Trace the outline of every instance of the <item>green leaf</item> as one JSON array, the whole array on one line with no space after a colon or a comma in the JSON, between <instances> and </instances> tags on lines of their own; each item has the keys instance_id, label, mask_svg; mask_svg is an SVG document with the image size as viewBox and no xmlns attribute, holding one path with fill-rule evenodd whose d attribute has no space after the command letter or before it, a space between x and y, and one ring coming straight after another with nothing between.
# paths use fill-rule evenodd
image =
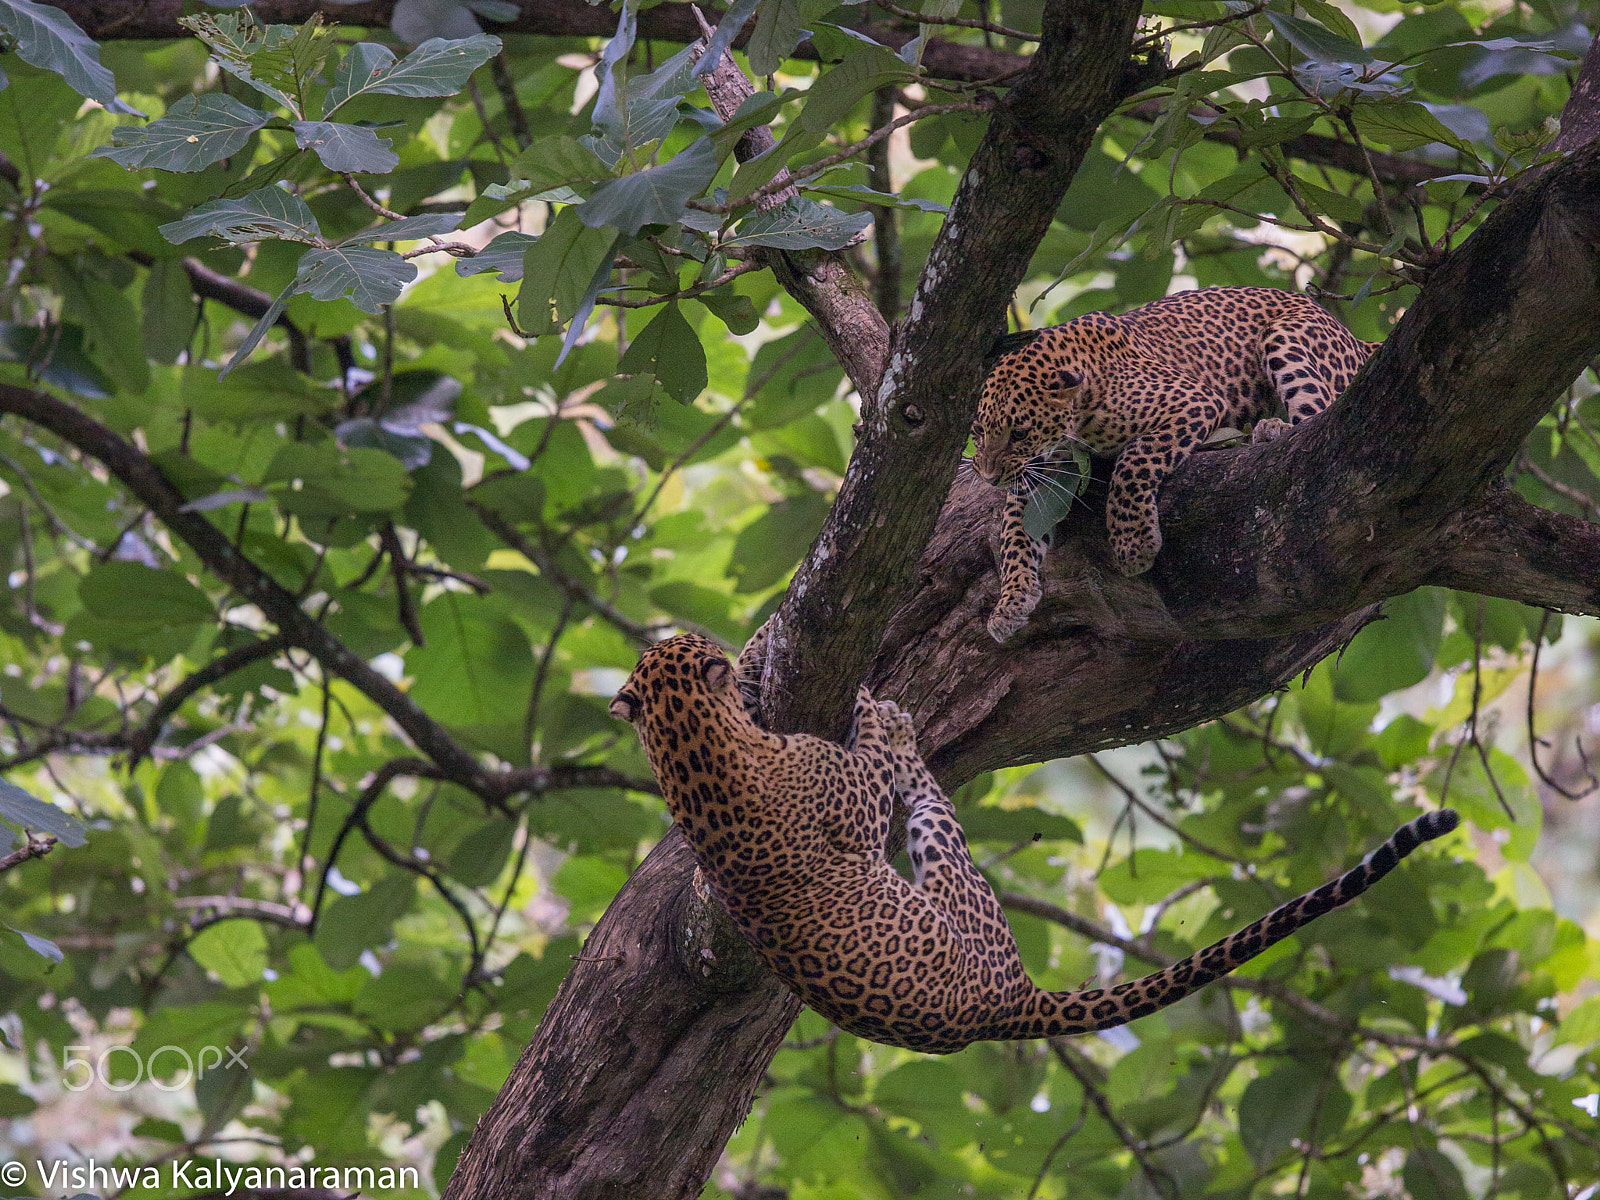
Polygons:
<instances>
[{"instance_id":1,"label":"green leaf","mask_svg":"<svg viewBox=\"0 0 1600 1200\"><path fill-rule=\"evenodd\" d=\"M825 133L836 123L844 119L862 98L879 88L914 77L915 73L887 47L862 45L840 64L820 77L807 93L807 100L797 121L803 128L814 133ZM755 42L752 38L752 69Z\"/></svg>"},{"instance_id":2,"label":"green leaf","mask_svg":"<svg viewBox=\"0 0 1600 1200\"><path fill-rule=\"evenodd\" d=\"M1442 636L1447 594L1436 588L1422 588L1384 603L1382 617L1362 628L1334 664L1333 681L1335 698L1348 702L1369 702L1421 681L1432 669Z\"/></svg>"},{"instance_id":3,"label":"green leaf","mask_svg":"<svg viewBox=\"0 0 1600 1200\"><path fill-rule=\"evenodd\" d=\"M187 273L180 262L162 258L150 267L141 295L143 352L152 361L168 364L174 363L189 346L199 314Z\"/></svg>"},{"instance_id":4,"label":"green leaf","mask_svg":"<svg viewBox=\"0 0 1600 1200\"><path fill-rule=\"evenodd\" d=\"M426 642L406 652L407 671L415 680L410 694L437 719L453 726L474 729L500 725L514 726L520 731L528 700L534 664L528 637L519 625L469 597L445 592L422 607L417 620Z\"/></svg>"},{"instance_id":5,"label":"green leaf","mask_svg":"<svg viewBox=\"0 0 1600 1200\"><path fill-rule=\"evenodd\" d=\"M90 157L107 157L130 169L152 168L177 172L195 172L238 152L255 132L271 119L271 114L242 104L224 93L183 97L174 103L165 116L147 126L121 125L112 130L113 142L90 152Z\"/></svg>"},{"instance_id":6,"label":"green leaf","mask_svg":"<svg viewBox=\"0 0 1600 1200\"><path fill-rule=\"evenodd\" d=\"M1281 36L1310 59L1322 62L1356 63L1365 64L1375 61L1373 55L1358 43L1334 33L1317 22L1276 12L1263 13Z\"/></svg>"},{"instance_id":7,"label":"green leaf","mask_svg":"<svg viewBox=\"0 0 1600 1200\"><path fill-rule=\"evenodd\" d=\"M1251 1158L1261 1167L1274 1161L1307 1131L1315 1116L1319 1142L1342 1128L1351 1108L1351 1100L1336 1078L1329 1078L1330 1064L1312 1061L1293 1061L1249 1082L1239 1102L1239 1136Z\"/></svg>"},{"instance_id":8,"label":"green leaf","mask_svg":"<svg viewBox=\"0 0 1600 1200\"><path fill-rule=\"evenodd\" d=\"M741 221L733 235L724 241L724 245L758 245L790 250L819 248L837 251L852 243L873 221L869 212L849 214L800 196L791 198L770 211L754 214Z\"/></svg>"},{"instance_id":9,"label":"green leaf","mask_svg":"<svg viewBox=\"0 0 1600 1200\"><path fill-rule=\"evenodd\" d=\"M588 855L574 855L560 865L554 879L555 890L569 901L568 924L575 925L591 923L596 920L627 881L629 869L610 860Z\"/></svg>"},{"instance_id":10,"label":"green leaf","mask_svg":"<svg viewBox=\"0 0 1600 1200\"><path fill-rule=\"evenodd\" d=\"M392 149L392 139L379 137L372 129L357 125L322 121L296 121L291 123L297 146L314 151L324 166L333 171L387 174L399 164L399 157Z\"/></svg>"},{"instance_id":11,"label":"green leaf","mask_svg":"<svg viewBox=\"0 0 1600 1200\"><path fill-rule=\"evenodd\" d=\"M455 265L456 274L466 277L490 271L498 272L497 281L506 283L522 280L526 252L538 238L533 235L509 231L498 235L479 251L475 257L458 259Z\"/></svg>"},{"instance_id":12,"label":"green leaf","mask_svg":"<svg viewBox=\"0 0 1600 1200\"><path fill-rule=\"evenodd\" d=\"M797 89L785 88L781 93L757 92L745 98L729 119L708 135L716 144L724 157L732 151L745 131L756 126L768 124L785 104L806 94ZM702 59L703 64L710 59Z\"/></svg>"},{"instance_id":13,"label":"green leaf","mask_svg":"<svg viewBox=\"0 0 1600 1200\"><path fill-rule=\"evenodd\" d=\"M1100 873L1097 882L1106 895L1120 904L1151 903L1196 880L1208 878L1228 878L1228 864L1209 855L1192 850L1174 848L1160 850L1140 849Z\"/></svg>"},{"instance_id":14,"label":"green leaf","mask_svg":"<svg viewBox=\"0 0 1600 1200\"><path fill-rule=\"evenodd\" d=\"M35 363L44 358L39 346L40 338L47 338L52 350L38 377L46 383L89 399L103 399L112 395L113 383L84 352L84 328L76 324L63 323L51 332L38 327L0 321L0 361Z\"/></svg>"},{"instance_id":15,"label":"green leaf","mask_svg":"<svg viewBox=\"0 0 1600 1200\"><path fill-rule=\"evenodd\" d=\"M260 980L267 963L267 940L259 922L246 919L235 919L220 922L206 927L189 942L186 948L191 957L203 967L215 973L225 987L234 988L247 986Z\"/></svg>"},{"instance_id":16,"label":"green leaf","mask_svg":"<svg viewBox=\"0 0 1600 1200\"><path fill-rule=\"evenodd\" d=\"M211 47L216 65L287 107L297 118L304 116L301 102L331 49L334 30L323 30L320 14L297 26L276 24L261 28L249 12L228 14L205 14L179 18L179 23L187 27Z\"/></svg>"},{"instance_id":17,"label":"green leaf","mask_svg":"<svg viewBox=\"0 0 1600 1200\"><path fill-rule=\"evenodd\" d=\"M462 39L429 38L398 63L390 50L374 43L359 43L348 52L335 71L334 84L325 101L325 118L354 97L369 94L383 94L413 97L440 97L454 95L464 88L472 72L499 52L503 43L493 35L479 34Z\"/></svg>"},{"instance_id":18,"label":"green leaf","mask_svg":"<svg viewBox=\"0 0 1600 1200\"><path fill-rule=\"evenodd\" d=\"M339 245L369 244L381 241L414 241L443 235L454 231L461 226L461 213L447 212L443 213L426 213L404 218L371 228L341 240Z\"/></svg>"},{"instance_id":19,"label":"green leaf","mask_svg":"<svg viewBox=\"0 0 1600 1200\"><path fill-rule=\"evenodd\" d=\"M881 207L892 207L929 212L948 213L949 206L933 200L901 196L877 191L863 184L808 184L802 186L806 193Z\"/></svg>"},{"instance_id":20,"label":"green leaf","mask_svg":"<svg viewBox=\"0 0 1600 1200\"><path fill-rule=\"evenodd\" d=\"M396 300L406 285L416 278L417 268L395 251L367 246L345 245L327 249L312 249L301 257L297 270L294 291L307 293L322 301L347 298L362 311L375 314Z\"/></svg>"},{"instance_id":21,"label":"green leaf","mask_svg":"<svg viewBox=\"0 0 1600 1200\"><path fill-rule=\"evenodd\" d=\"M462 839L451 852L447 862L447 869L452 877L469 886L482 887L495 883L504 868L514 844L517 822L501 817L485 823Z\"/></svg>"},{"instance_id":22,"label":"green leaf","mask_svg":"<svg viewBox=\"0 0 1600 1200\"><path fill-rule=\"evenodd\" d=\"M962 827L969 841L1001 841L1011 843L1028 840L1064 840L1083 843L1080 827L1072 819L1031 806L1011 809L988 805L964 808L959 815Z\"/></svg>"},{"instance_id":23,"label":"green leaf","mask_svg":"<svg viewBox=\"0 0 1600 1200\"><path fill-rule=\"evenodd\" d=\"M80 95L100 103L110 112L139 115L138 111L117 98L115 78L99 61L100 48L62 9L28 0L0 0L0 33L24 62L59 75Z\"/></svg>"},{"instance_id":24,"label":"green leaf","mask_svg":"<svg viewBox=\"0 0 1600 1200\"><path fill-rule=\"evenodd\" d=\"M707 367L704 347L674 301L664 306L645 328L636 335L618 365L619 374L654 374L672 398L682 404L690 404L707 386Z\"/></svg>"},{"instance_id":25,"label":"green leaf","mask_svg":"<svg viewBox=\"0 0 1600 1200\"><path fill-rule=\"evenodd\" d=\"M698 78L711 73L755 11L759 0L733 0L719 21L709 41L694 68L694 76Z\"/></svg>"},{"instance_id":26,"label":"green leaf","mask_svg":"<svg viewBox=\"0 0 1600 1200\"><path fill-rule=\"evenodd\" d=\"M1466 145L1458 136L1423 105L1412 101L1358 104L1353 111L1353 120L1363 137L1398 151L1414 149L1423 145L1436 142L1458 149L1467 149Z\"/></svg>"},{"instance_id":27,"label":"green leaf","mask_svg":"<svg viewBox=\"0 0 1600 1200\"><path fill-rule=\"evenodd\" d=\"M710 310L736 335L743 335L753 332L759 324L759 318L750 297L720 289L718 291L702 293L694 298Z\"/></svg>"},{"instance_id":28,"label":"green leaf","mask_svg":"<svg viewBox=\"0 0 1600 1200\"><path fill-rule=\"evenodd\" d=\"M717 148L708 138L701 138L664 164L601 183L587 202L576 207L578 218L589 227L614 226L633 237L644 225L666 225L674 223L685 210L687 201L701 194L716 174L719 164Z\"/></svg>"},{"instance_id":29,"label":"green leaf","mask_svg":"<svg viewBox=\"0 0 1600 1200\"><path fill-rule=\"evenodd\" d=\"M534 141L509 164L508 169L512 180L519 180L530 196L557 188L612 177L612 172L595 154L576 139L564 134Z\"/></svg>"},{"instance_id":30,"label":"green leaf","mask_svg":"<svg viewBox=\"0 0 1600 1200\"><path fill-rule=\"evenodd\" d=\"M78 584L78 595L85 608L95 615L120 621L165 626L209 623L217 618L215 609L207 595L175 569L157 570L132 562L111 561L95 564Z\"/></svg>"},{"instance_id":31,"label":"green leaf","mask_svg":"<svg viewBox=\"0 0 1600 1200\"><path fill-rule=\"evenodd\" d=\"M768 510L740 532L735 542L728 573L738 581L736 589L740 594L760 591L780 581L796 566L821 528L827 512L827 502L818 494L808 491L772 504Z\"/></svg>"},{"instance_id":32,"label":"green leaf","mask_svg":"<svg viewBox=\"0 0 1600 1200\"><path fill-rule=\"evenodd\" d=\"M576 314L598 268L608 259L615 236L613 231L588 227L579 218L576 211L569 207L561 211L538 239L525 252L523 285L518 298L518 324L532 334L552 333Z\"/></svg>"},{"instance_id":33,"label":"green leaf","mask_svg":"<svg viewBox=\"0 0 1600 1200\"><path fill-rule=\"evenodd\" d=\"M19 828L52 834L63 844L69 847L80 847L86 843L83 828L77 820L53 805L43 803L18 786L6 780L0 780L0 820ZM13 845L19 839L13 838Z\"/></svg>"},{"instance_id":34,"label":"green leaf","mask_svg":"<svg viewBox=\"0 0 1600 1200\"><path fill-rule=\"evenodd\" d=\"M344 971L354 966L362 950L388 941L393 922L408 911L415 895L416 877L407 872L398 871L384 877L360 894L339 897L326 906L319 919L314 942L327 964L335 971Z\"/></svg>"},{"instance_id":35,"label":"green leaf","mask_svg":"<svg viewBox=\"0 0 1600 1200\"><path fill-rule=\"evenodd\" d=\"M331 439L314 443L284 443L277 452L263 477L281 508L306 518L335 518L354 513L378 513L395 511L403 505L411 487L410 477L401 463L384 451L367 448L343 448Z\"/></svg>"},{"instance_id":36,"label":"green leaf","mask_svg":"<svg viewBox=\"0 0 1600 1200\"><path fill-rule=\"evenodd\" d=\"M179 244L207 234L220 237L234 245L274 238L314 243L320 236L320 227L303 199L277 186L267 186L238 199L220 199L200 205L184 218L161 226L160 231L169 242Z\"/></svg>"},{"instance_id":37,"label":"green leaf","mask_svg":"<svg viewBox=\"0 0 1600 1200\"><path fill-rule=\"evenodd\" d=\"M1418 1146L1408 1152L1401 1176L1407 1192L1413 1200L1469 1200L1470 1194L1455 1163L1447 1156L1435 1148Z\"/></svg>"},{"instance_id":38,"label":"green leaf","mask_svg":"<svg viewBox=\"0 0 1600 1200\"><path fill-rule=\"evenodd\" d=\"M746 48L750 70L756 76L772 75L799 44L801 30L801 20L798 0L760 0L755 27Z\"/></svg>"}]
</instances>

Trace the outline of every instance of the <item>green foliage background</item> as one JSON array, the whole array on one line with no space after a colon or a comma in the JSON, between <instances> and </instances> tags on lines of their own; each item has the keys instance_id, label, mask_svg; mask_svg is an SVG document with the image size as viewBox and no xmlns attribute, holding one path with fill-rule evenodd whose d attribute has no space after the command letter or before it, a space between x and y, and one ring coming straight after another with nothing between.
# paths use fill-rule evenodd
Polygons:
<instances>
[{"instance_id":1,"label":"green foliage background","mask_svg":"<svg viewBox=\"0 0 1600 1200\"><path fill-rule=\"evenodd\" d=\"M750 249L844 247L888 211L899 233L907 295L982 128L969 87L918 78L915 59L835 30L855 14L826 0L762 0L746 65L776 82L746 105L743 125L774 122L779 151L736 169L737 121L720 126L683 57L642 41L541 38L483 33L409 49L390 30L250 29L231 11L194 22L203 39L85 46L16 22L40 6L0 0L7 84L0 97L7 253L0 383L47 390L126 438L258 569L468 750L524 775L509 795L412 758L390 700L274 640L261 606L228 586L95 459L16 416L0 420L0 551L12 584L0 618L0 768L58 816L0 792L0 815L64 841L3 875L1 1149L28 1160L80 1151L131 1163L200 1156L419 1166L434 1190L527 1041L588 928L667 824L635 738L604 711L643 637L693 627L737 646L773 608L824 517L852 444L853 398L821 339ZM1221 985L1120 1034L1063 1044L981 1045L943 1060L871 1046L803 1015L707 1194L836 1197L1410 1196L1415 1200L1589 1196L1600 1177L1600 950L1593 936L1594 843L1551 790L1531 782L1519 705L1535 643L1566 672L1565 708L1594 703L1581 631L1512 603L1427 591L1394 601L1344 652L1277 696L1148 751L975 779L960 794L980 862L1002 892L1042 901L1105 931L1099 947L1033 908L1012 917L1029 971L1055 988L1186 953L1347 867L1417 809L1449 798L1469 823L1351 908L1325 918ZM1321 288L1361 337L1381 338L1442 250L1482 219L1481 187L1538 162L1598 15L1592 4L1148 4L1149 28L1201 22L1170 42L1179 73L1108 121L1035 259L1014 318L1029 327L1216 283ZM1597 513L1600 404L1587 373L1525 445L1515 486L1563 512ZM891 192L850 154L775 214L748 203L779 167L813 164L868 135L872 92L891 86L929 105L890 156ZM249 1070L127 1090L127 1054L83 1097L65 1087L67 1047L247 1047ZM1533 866L1546 804L1581 847L1560 916ZM1309 155L1305 138L1360 137L1379 165L1352 173ZM1444 174L1407 204L1372 182L1392 167ZM1034 29L1039 5L1005 0L993 19ZM948 27L939 36L1021 50L1018 39ZM803 24L828 63L790 58ZM84 1105L115 1114L115 1133L91 1136ZM852 250L870 277L882 244Z\"/></svg>"}]
</instances>

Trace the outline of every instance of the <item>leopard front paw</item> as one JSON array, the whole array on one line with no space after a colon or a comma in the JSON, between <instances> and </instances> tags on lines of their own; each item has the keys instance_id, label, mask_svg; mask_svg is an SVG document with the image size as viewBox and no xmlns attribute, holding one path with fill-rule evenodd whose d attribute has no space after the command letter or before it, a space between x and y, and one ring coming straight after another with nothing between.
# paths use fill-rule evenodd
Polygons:
<instances>
[{"instance_id":1,"label":"leopard front paw","mask_svg":"<svg viewBox=\"0 0 1600 1200\"><path fill-rule=\"evenodd\" d=\"M912 716L893 701L877 701L878 720L886 731L889 750L896 755L916 755L916 748L914 722Z\"/></svg>"},{"instance_id":2,"label":"leopard front paw","mask_svg":"<svg viewBox=\"0 0 1600 1200\"><path fill-rule=\"evenodd\" d=\"M1280 418L1270 417L1256 422L1253 428L1251 439L1253 445L1275 440L1291 430L1292 426Z\"/></svg>"},{"instance_id":3,"label":"leopard front paw","mask_svg":"<svg viewBox=\"0 0 1600 1200\"><path fill-rule=\"evenodd\" d=\"M1003 643L1024 626L1041 598L1042 590L1036 587L1019 595L1002 597L993 610L986 624L990 636L998 643Z\"/></svg>"},{"instance_id":4,"label":"leopard front paw","mask_svg":"<svg viewBox=\"0 0 1600 1200\"><path fill-rule=\"evenodd\" d=\"M1152 537L1113 537L1112 542L1113 557L1118 570L1123 576L1131 577L1144 573L1151 568L1161 548L1162 540L1158 530Z\"/></svg>"}]
</instances>

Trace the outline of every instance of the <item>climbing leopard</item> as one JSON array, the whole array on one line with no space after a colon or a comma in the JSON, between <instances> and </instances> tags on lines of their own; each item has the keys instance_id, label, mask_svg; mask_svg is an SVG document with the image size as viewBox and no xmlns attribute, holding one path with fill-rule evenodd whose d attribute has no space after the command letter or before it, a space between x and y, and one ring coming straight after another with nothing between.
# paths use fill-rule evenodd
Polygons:
<instances>
[{"instance_id":1,"label":"climbing leopard","mask_svg":"<svg viewBox=\"0 0 1600 1200\"><path fill-rule=\"evenodd\" d=\"M1309 297L1275 288L1222 287L1178 292L1123 314L1089 313L1056 327L1000 338L973 427L975 469L985 480L1007 491L1001 538L1001 595L987 624L991 636L1002 642L1023 626L1041 596L1039 569L1046 546L1024 530L1023 516L1029 494L1059 469L1051 459L1074 443L1096 455L1115 456L1106 514L1114 562L1125 576L1148 570L1162 545L1156 498L1164 477L1219 428L1254 426L1253 441L1266 441L1325 409L1349 384L1378 344L1359 341ZM1269 415L1280 403L1287 409L1288 421Z\"/></svg>"},{"instance_id":2,"label":"climbing leopard","mask_svg":"<svg viewBox=\"0 0 1600 1200\"><path fill-rule=\"evenodd\" d=\"M757 663L748 649L736 671L715 643L686 633L648 647L609 707L612 715L634 723L671 811L711 889L761 958L801 999L845 1030L878 1042L934 1053L954 1052L975 1041L1032 1038L1107 1029L1168 1006L1265 950L1318 916L1361 895L1417 846L1457 826L1453 810L1432 811L1405 825L1354 869L1165 970L1112 988L1047 993L1028 979L998 900L971 859L957 815L917 753L910 717L891 702L875 702L865 687L856 695L854 743L847 747L804 734L780 735L764 731L745 708ZM909 882L892 868L885 852L895 792L908 804L908 850L914 876Z\"/></svg>"}]
</instances>

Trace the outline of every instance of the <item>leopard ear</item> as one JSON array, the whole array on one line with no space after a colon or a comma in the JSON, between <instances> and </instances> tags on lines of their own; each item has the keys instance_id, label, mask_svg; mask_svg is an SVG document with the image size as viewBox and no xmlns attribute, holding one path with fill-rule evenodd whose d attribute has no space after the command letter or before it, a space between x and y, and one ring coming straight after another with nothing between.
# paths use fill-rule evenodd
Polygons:
<instances>
[{"instance_id":1,"label":"leopard ear","mask_svg":"<svg viewBox=\"0 0 1600 1200\"><path fill-rule=\"evenodd\" d=\"M619 691L610 702L608 710L613 717L632 723L636 718L639 711L639 705L637 699L630 693L626 691Z\"/></svg>"},{"instance_id":2,"label":"leopard ear","mask_svg":"<svg viewBox=\"0 0 1600 1200\"><path fill-rule=\"evenodd\" d=\"M1081 373L1063 368L1059 373L1059 388L1063 391L1069 391L1080 387L1084 381Z\"/></svg>"},{"instance_id":3,"label":"leopard ear","mask_svg":"<svg viewBox=\"0 0 1600 1200\"><path fill-rule=\"evenodd\" d=\"M731 683L732 669L726 658L719 655L714 657L708 657L704 662L701 669L702 679L711 691L720 691Z\"/></svg>"}]
</instances>

